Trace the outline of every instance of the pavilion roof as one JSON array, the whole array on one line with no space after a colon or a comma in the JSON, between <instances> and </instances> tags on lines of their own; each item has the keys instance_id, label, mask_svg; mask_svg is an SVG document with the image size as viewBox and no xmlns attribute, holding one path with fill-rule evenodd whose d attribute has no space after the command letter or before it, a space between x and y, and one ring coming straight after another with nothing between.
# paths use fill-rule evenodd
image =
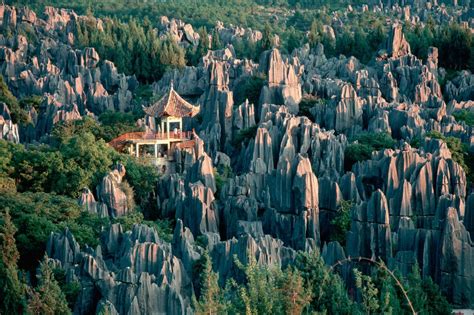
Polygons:
<instances>
[{"instance_id":1,"label":"pavilion roof","mask_svg":"<svg viewBox=\"0 0 474 315\"><path fill-rule=\"evenodd\" d=\"M193 117L197 115L200 110L200 106L195 106L191 104L185 100L173 89L173 85L171 85L169 91L159 100L150 106L148 107L144 107L143 109L147 115L158 118L161 117L171 116L176 117Z\"/></svg>"}]
</instances>

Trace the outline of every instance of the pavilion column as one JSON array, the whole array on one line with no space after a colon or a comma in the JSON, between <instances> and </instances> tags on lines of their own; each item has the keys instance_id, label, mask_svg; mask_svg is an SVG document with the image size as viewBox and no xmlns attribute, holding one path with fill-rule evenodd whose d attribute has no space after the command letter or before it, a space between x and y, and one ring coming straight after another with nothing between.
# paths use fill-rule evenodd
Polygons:
<instances>
[{"instance_id":1,"label":"pavilion column","mask_svg":"<svg viewBox=\"0 0 474 315\"><path fill-rule=\"evenodd\" d=\"M129 154L132 155L134 154L133 145L131 142L129 149Z\"/></svg>"},{"instance_id":2,"label":"pavilion column","mask_svg":"<svg viewBox=\"0 0 474 315\"><path fill-rule=\"evenodd\" d=\"M156 142L154 145L154 157L157 158L158 156L158 145Z\"/></svg>"},{"instance_id":3,"label":"pavilion column","mask_svg":"<svg viewBox=\"0 0 474 315\"><path fill-rule=\"evenodd\" d=\"M167 121L167 137L169 140L170 136L170 124L168 120Z\"/></svg>"},{"instance_id":4,"label":"pavilion column","mask_svg":"<svg viewBox=\"0 0 474 315\"><path fill-rule=\"evenodd\" d=\"M139 145L137 142L135 145L135 154L138 159L139 156Z\"/></svg>"}]
</instances>

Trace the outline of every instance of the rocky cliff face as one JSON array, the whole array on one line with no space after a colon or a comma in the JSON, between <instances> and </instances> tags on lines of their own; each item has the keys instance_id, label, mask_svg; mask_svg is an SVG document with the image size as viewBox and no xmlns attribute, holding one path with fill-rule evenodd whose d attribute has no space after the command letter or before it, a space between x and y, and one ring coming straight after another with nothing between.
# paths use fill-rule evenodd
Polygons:
<instances>
[{"instance_id":1,"label":"rocky cliff face","mask_svg":"<svg viewBox=\"0 0 474 315\"><path fill-rule=\"evenodd\" d=\"M268 80L268 85L263 87L260 98L260 104L283 104L287 106L290 112L294 114L298 112L298 104L301 100L302 96L301 91L301 87L298 77L301 71L297 64L297 60L292 60L291 63L287 60L283 60L280 53L277 49L273 49L273 50L263 53L260 59L259 70L267 76Z\"/></svg>"}]
</instances>

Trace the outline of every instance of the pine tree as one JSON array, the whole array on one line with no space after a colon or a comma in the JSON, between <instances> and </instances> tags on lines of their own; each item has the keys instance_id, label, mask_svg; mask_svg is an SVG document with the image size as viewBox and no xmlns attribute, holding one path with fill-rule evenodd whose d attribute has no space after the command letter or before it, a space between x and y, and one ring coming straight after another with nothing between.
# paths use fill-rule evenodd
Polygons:
<instances>
[{"instance_id":1,"label":"pine tree","mask_svg":"<svg viewBox=\"0 0 474 315\"><path fill-rule=\"evenodd\" d=\"M212 35L212 39L211 46L213 50L223 49L222 48L222 42L221 44L219 33L217 29L214 29Z\"/></svg>"},{"instance_id":2,"label":"pine tree","mask_svg":"<svg viewBox=\"0 0 474 315\"><path fill-rule=\"evenodd\" d=\"M428 276L422 280L418 264L414 264L412 271L407 278L407 294L411 301L416 312L430 314L449 314L452 312L451 307L444 296L442 295L439 287L432 281L431 277Z\"/></svg>"},{"instance_id":3,"label":"pine tree","mask_svg":"<svg viewBox=\"0 0 474 315\"><path fill-rule=\"evenodd\" d=\"M247 266L237 261L237 266L244 271L246 278L246 284L239 288L239 293L240 301L236 303L244 306L242 311L248 314L262 314L281 313L281 292L278 288L276 282L277 279L280 275L281 270L271 270L267 267L258 265L254 256L249 256Z\"/></svg>"},{"instance_id":4,"label":"pine tree","mask_svg":"<svg viewBox=\"0 0 474 315\"><path fill-rule=\"evenodd\" d=\"M329 314L351 314L352 312L353 304L348 295L342 279L336 274L330 273L321 257L317 251L310 252L312 253L299 252L295 262L295 266L300 273L304 280L306 288L311 288L312 294L312 299L310 307L310 310L316 312L326 312Z\"/></svg>"},{"instance_id":5,"label":"pine tree","mask_svg":"<svg viewBox=\"0 0 474 315\"><path fill-rule=\"evenodd\" d=\"M225 313L225 305L222 300L222 292L219 286L218 281L218 277L217 273L213 272L212 268L212 264L211 260L207 251L203 255L203 270L201 276L201 292L199 300L200 301L194 300L195 313L198 315L206 315L221 314Z\"/></svg>"},{"instance_id":6,"label":"pine tree","mask_svg":"<svg viewBox=\"0 0 474 315\"><path fill-rule=\"evenodd\" d=\"M262 39L260 44L261 46L261 51L272 49L274 45L274 37L272 33L271 27L269 23L265 23L264 29L262 35Z\"/></svg>"},{"instance_id":7,"label":"pine tree","mask_svg":"<svg viewBox=\"0 0 474 315\"><path fill-rule=\"evenodd\" d=\"M420 311L424 309L427 302L427 297L422 287L422 281L419 268L417 264L415 264L412 269L412 272L408 276L407 280L408 284L408 288L407 293L411 300L413 304L413 306L416 311Z\"/></svg>"},{"instance_id":8,"label":"pine tree","mask_svg":"<svg viewBox=\"0 0 474 315\"><path fill-rule=\"evenodd\" d=\"M202 56L206 55L209 49L211 42L210 44L209 38L206 27L201 27L199 30L200 39L199 44L196 50L196 56L195 61L199 62L199 60Z\"/></svg>"},{"instance_id":9,"label":"pine tree","mask_svg":"<svg viewBox=\"0 0 474 315\"><path fill-rule=\"evenodd\" d=\"M283 308L285 314L293 315L297 315L301 314L306 306L310 304L311 300L311 294L309 289L304 286L304 280L298 271L289 269L283 272L279 282L279 289L281 293Z\"/></svg>"},{"instance_id":10,"label":"pine tree","mask_svg":"<svg viewBox=\"0 0 474 315\"><path fill-rule=\"evenodd\" d=\"M294 27L290 27L290 28L288 31L287 47L288 53L292 53L294 49L295 49L301 46L301 39L299 35L296 31Z\"/></svg>"},{"instance_id":11,"label":"pine tree","mask_svg":"<svg viewBox=\"0 0 474 315\"><path fill-rule=\"evenodd\" d=\"M313 20L310 29L308 36L308 41L311 47L315 47L318 43L320 43L322 39L321 34L321 25L315 20Z\"/></svg>"},{"instance_id":12,"label":"pine tree","mask_svg":"<svg viewBox=\"0 0 474 315\"><path fill-rule=\"evenodd\" d=\"M28 304L27 312L30 314L41 314L50 315L69 314L71 313L68 307L65 295L61 290L57 281L55 280L52 269L48 262L48 258L46 255L44 259L40 264L40 268L39 283L35 290L29 289L30 298Z\"/></svg>"},{"instance_id":13,"label":"pine tree","mask_svg":"<svg viewBox=\"0 0 474 315\"><path fill-rule=\"evenodd\" d=\"M7 208L4 214L1 215L0 230L0 314L19 314L24 306L24 286L19 279L17 263L19 258L19 253L16 246L14 235L16 232L16 228L11 220L8 208Z\"/></svg>"},{"instance_id":14,"label":"pine tree","mask_svg":"<svg viewBox=\"0 0 474 315\"><path fill-rule=\"evenodd\" d=\"M403 313L404 309L401 308L401 301L405 301L405 298L401 292L394 279L393 279L385 268L377 268L377 272L373 277L373 281L375 285L378 289L380 293L379 300L379 304L380 308L379 312L385 314L398 314ZM383 261L380 261L380 264L384 265ZM407 308L406 311L410 311Z\"/></svg>"},{"instance_id":15,"label":"pine tree","mask_svg":"<svg viewBox=\"0 0 474 315\"><path fill-rule=\"evenodd\" d=\"M370 276L365 275L361 272L354 268L355 283L356 287L360 290L362 298L363 307L367 314L376 313L379 308L378 295L378 290L375 286Z\"/></svg>"}]
</instances>

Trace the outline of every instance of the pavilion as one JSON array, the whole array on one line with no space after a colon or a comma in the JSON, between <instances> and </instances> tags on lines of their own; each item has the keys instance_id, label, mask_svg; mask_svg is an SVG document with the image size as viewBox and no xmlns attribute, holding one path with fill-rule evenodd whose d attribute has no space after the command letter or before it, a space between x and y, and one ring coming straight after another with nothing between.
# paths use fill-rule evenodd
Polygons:
<instances>
[{"instance_id":1,"label":"pavilion","mask_svg":"<svg viewBox=\"0 0 474 315\"><path fill-rule=\"evenodd\" d=\"M167 93L160 99L148 107L143 107L147 121L154 121L153 125L161 126L158 130L148 129L144 132L133 132L124 134L112 140L109 144L117 150L126 152L137 157L146 156L151 146L153 149L153 157L157 160L157 164L163 164L157 159L165 159L169 161L176 146L188 145L192 138L192 132L183 131L183 118L196 116L200 110L200 106L195 106L186 101L176 92L172 83Z\"/></svg>"}]
</instances>

